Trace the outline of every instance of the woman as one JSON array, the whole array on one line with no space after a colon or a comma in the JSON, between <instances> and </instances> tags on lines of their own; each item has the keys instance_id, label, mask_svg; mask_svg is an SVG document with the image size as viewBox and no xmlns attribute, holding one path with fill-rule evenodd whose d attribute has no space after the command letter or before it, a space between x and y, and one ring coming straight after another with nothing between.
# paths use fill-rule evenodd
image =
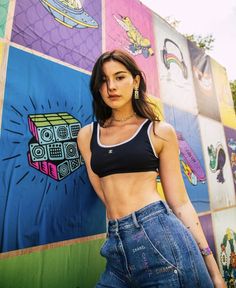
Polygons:
<instances>
[{"instance_id":1,"label":"woman","mask_svg":"<svg viewBox=\"0 0 236 288\"><path fill-rule=\"evenodd\" d=\"M78 146L84 158L89 178L97 194L106 206L108 220L108 237L101 249L101 255L107 259L106 271L102 274L97 287L121 288L126 287L194 287L225 287L225 285L204 235L197 215L187 195L181 173L179 162L179 152L177 138L173 127L163 121L159 121L152 108L146 99L146 86L144 78L133 58L123 51L116 50L102 54L97 61L92 72L90 87L93 97L93 107L97 121L81 129L78 136ZM162 201L156 190L156 184L157 170L159 172L166 201Z\"/></svg>"}]
</instances>

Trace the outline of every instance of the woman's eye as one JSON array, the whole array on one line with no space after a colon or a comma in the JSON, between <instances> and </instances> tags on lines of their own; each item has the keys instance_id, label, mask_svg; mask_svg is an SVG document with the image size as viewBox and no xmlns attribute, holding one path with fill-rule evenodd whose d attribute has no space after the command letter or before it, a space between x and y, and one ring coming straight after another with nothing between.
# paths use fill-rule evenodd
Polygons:
<instances>
[{"instance_id":1,"label":"woman's eye","mask_svg":"<svg viewBox=\"0 0 236 288\"><path fill-rule=\"evenodd\" d=\"M124 79L124 76L117 76L116 78L117 80L121 80Z\"/></svg>"}]
</instances>

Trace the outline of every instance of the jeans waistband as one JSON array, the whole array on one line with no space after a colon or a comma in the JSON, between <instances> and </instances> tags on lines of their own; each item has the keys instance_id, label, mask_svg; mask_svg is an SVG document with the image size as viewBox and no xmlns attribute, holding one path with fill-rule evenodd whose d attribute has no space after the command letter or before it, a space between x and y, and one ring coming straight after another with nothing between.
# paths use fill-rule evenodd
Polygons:
<instances>
[{"instance_id":1,"label":"jeans waistband","mask_svg":"<svg viewBox=\"0 0 236 288\"><path fill-rule=\"evenodd\" d=\"M128 215L124 217L118 219L110 220L108 222L108 234L131 228L133 226L138 227L136 228L140 227L140 223L153 217L163 212L167 214L169 214L171 210L166 202L162 201L158 201L150 204L136 211L135 211Z\"/></svg>"}]
</instances>

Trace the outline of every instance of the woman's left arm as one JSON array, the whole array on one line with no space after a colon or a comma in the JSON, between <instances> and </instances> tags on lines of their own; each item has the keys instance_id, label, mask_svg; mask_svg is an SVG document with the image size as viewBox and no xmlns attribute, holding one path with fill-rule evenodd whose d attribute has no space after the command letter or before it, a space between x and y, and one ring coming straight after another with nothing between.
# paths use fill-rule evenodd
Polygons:
<instances>
[{"instance_id":1,"label":"woman's left arm","mask_svg":"<svg viewBox=\"0 0 236 288\"><path fill-rule=\"evenodd\" d=\"M154 146L158 154L160 161L160 169L159 169L161 181L165 197L168 204L174 213L190 231L198 244L200 250L207 248L208 244L204 234L197 214L187 194L181 172L179 158L179 149L177 137L174 128L169 124L161 121L155 128L157 136L153 136L154 140ZM208 270L214 283L215 287L221 288L226 287L216 262L212 254L207 256L203 256Z\"/></svg>"}]
</instances>

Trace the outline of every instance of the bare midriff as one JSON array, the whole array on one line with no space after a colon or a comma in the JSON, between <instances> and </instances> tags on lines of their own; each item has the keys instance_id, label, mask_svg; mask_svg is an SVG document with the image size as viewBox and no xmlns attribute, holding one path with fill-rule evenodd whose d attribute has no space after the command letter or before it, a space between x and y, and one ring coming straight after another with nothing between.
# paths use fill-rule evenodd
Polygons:
<instances>
[{"instance_id":1,"label":"bare midriff","mask_svg":"<svg viewBox=\"0 0 236 288\"><path fill-rule=\"evenodd\" d=\"M145 206L161 199L161 198L157 191L156 178L157 174L154 170L149 172L145 172L125 173L115 174L100 178L101 183L104 194L105 202L105 207L106 205L108 219L118 219L128 215L135 211L139 210Z\"/></svg>"}]
</instances>

